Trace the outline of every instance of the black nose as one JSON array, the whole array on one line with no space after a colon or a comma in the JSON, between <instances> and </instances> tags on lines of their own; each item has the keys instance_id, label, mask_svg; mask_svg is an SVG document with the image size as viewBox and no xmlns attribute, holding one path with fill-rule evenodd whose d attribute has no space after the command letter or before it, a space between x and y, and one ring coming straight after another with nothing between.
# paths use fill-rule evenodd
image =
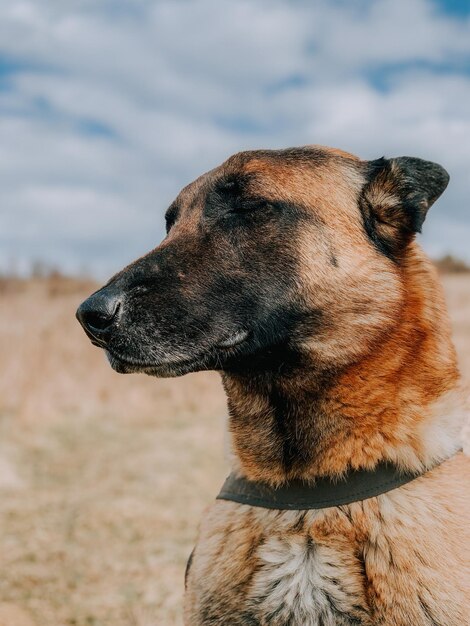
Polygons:
<instances>
[{"instance_id":1,"label":"black nose","mask_svg":"<svg viewBox=\"0 0 470 626\"><path fill-rule=\"evenodd\" d=\"M103 289L92 295L79 306L76 313L77 318L91 339L103 347L109 339L112 332L113 324L117 318L121 307L120 298L116 295Z\"/></svg>"}]
</instances>

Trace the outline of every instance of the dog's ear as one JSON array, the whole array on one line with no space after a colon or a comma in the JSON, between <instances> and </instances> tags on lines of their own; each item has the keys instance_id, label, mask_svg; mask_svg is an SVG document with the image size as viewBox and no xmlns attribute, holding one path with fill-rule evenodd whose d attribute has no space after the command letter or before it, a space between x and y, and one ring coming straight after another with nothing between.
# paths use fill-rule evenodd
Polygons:
<instances>
[{"instance_id":1,"label":"dog's ear","mask_svg":"<svg viewBox=\"0 0 470 626\"><path fill-rule=\"evenodd\" d=\"M389 256L395 258L403 251L416 233L420 232L428 209L444 191L449 181L449 175L443 167L435 163L412 157L400 157L391 159L382 158L366 163L366 181L361 194L360 205L364 220L364 226L369 236L380 250Z\"/></svg>"}]
</instances>

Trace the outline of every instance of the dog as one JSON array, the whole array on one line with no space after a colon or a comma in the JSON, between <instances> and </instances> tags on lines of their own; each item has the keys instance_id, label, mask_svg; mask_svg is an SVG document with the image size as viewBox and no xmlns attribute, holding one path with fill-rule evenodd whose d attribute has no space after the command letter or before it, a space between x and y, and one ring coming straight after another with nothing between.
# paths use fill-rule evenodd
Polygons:
<instances>
[{"instance_id":1,"label":"dog","mask_svg":"<svg viewBox=\"0 0 470 626\"><path fill-rule=\"evenodd\" d=\"M460 626L470 623L469 522L469 461L460 450L459 433L469 408L459 374L445 304L436 270L416 242L427 212L448 185L448 173L438 164L410 157L365 161L340 150L318 146L277 150L260 150L238 153L184 188L166 212L167 236L159 246L121 271L80 306L77 315L93 344L105 349L112 367L120 373L139 372L161 377L178 376L200 370L220 371L229 407L228 429L233 475L274 491L299 480L313 489L316 481L330 479L340 484L352 472L372 472L384 462L415 479L378 495L324 508L284 510L218 499L207 509L187 571L184 623L191 626Z\"/></svg>"}]
</instances>

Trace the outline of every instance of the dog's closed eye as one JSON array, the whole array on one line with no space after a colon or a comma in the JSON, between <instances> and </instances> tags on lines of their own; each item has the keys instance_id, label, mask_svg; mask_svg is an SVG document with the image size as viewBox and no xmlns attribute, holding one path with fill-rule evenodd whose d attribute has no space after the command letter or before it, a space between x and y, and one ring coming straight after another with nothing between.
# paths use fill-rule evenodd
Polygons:
<instances>
[{"instance_id":1,"label":"dog's closed eye","mask_svg":"<svg viewBox=\"0 0 470 626\"><path fill-rule=\"evenodd\" d=\"M242 198L239 202L235 203L231 206L231 212L240 214L247 213L251 213L257 211L264 210L272 208L272 204L267 200L263 198Z\"/></svg>"}]
</instances>

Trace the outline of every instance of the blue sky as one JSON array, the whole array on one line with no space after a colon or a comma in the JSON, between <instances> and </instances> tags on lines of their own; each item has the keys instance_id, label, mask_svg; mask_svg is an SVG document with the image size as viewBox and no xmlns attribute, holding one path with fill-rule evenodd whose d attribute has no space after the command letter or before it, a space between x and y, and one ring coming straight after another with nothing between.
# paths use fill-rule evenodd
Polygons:
<instances>
[{"instance_id":1,"label":"blue sky","mask_svg":"<svg viewBox=\"0 0 470 626\"><path fill-rule=\"evenodd\" d=\"M366 158L407 154L439 161L451 172L451 187L432 210L424 229L423 244L434 257L450 251L470 260L470 175L470 1L448 0L187 0L2 0L0 11L0 265L26 271L37 258L72 272L84 269L103 277L157 244L163 234L163 212L181 187L237 150L258 147L279 147L316 143L338 146Z\"/></svg>"}]
</instances>

